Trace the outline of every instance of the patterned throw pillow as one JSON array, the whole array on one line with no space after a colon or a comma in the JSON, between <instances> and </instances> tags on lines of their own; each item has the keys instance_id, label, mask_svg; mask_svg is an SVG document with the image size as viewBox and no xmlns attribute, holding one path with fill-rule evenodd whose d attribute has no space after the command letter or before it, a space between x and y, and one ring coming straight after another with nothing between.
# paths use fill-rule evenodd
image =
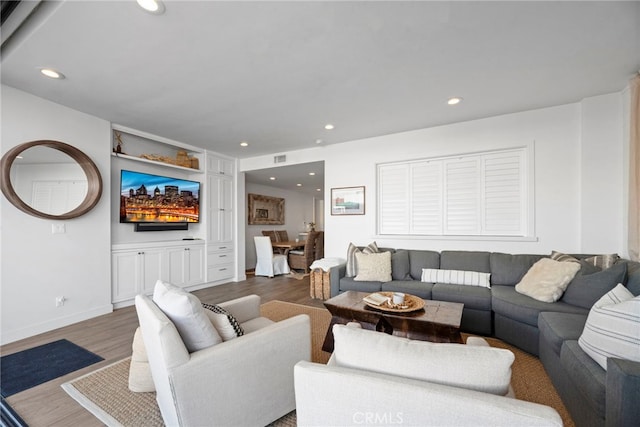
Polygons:
<instances>
[{"instance_id":1,"label":"patterned throw pillow","mask_svg":"<svg viewBox=\"0 0 640 427\"><path fill-rule=\"evenodd\" d=\"M346 277L353 277L357 275L357 263L355 255L357 252L366 253L364 254L378 253L379 251L375 241L368 245L361 251L352 243L350 243L348 249L347 254Z\"/></svg>"},{"instance_id":2,"label":"patterned throw pillow","mask_svg":"<svg viewBox=\"0 0 640 427\"><path fill-rule=\"evenodd\" d=\"M578 341L580 347L604 369L607 370L607 358L612 357L635 361L640 361L640 296L636 297L620 283L594 304L589 313L583 332Z\"/></svg>"},{"instance_id":3,"label":"patterned throw pillow","mask_svg":"<svg viewBox=\"0 0 640 427\"><path fill-rule=\"evenodd\" d=\"M473 271L452 270L442 269L432 269L424 268L422 272L421 282L434 283L451 284L476 286L490 288L490 273L477 272Z\"/></svg>"},{"instance_id":4,"label":"patterned throw pillow","mask_svg":"<svg viewBox=\"0 0 640 427\"><path fill-rule=\"evenodd\" d=\"M552 251L550 258L553 260L563 262L575 262L579 263L580 261L576 258L570 255L555 251Z\"/></svg>"},{"instance_id":5,"label":"patterned throw pillow","mask_svg":"<svg viewBox=\"0 0 640 427\"><path fill-rule=\"evenodd\" d=\"M209 319L224 341L230 340L240 336L244 335L244 331L240 324L233 315L223 308L216 305L202 303L203 308L206 309L205 312Z\"/></svg>"},{"instance_id":6,"label":"patterned throw pillow","mask_svg":"<svg viewBox=\"0 0 640 427\"><path fill-rule=\"evenodd\" d=\"M586 262L602 269L603 270L607 269L613 266L618 260L620 258L618 254L610 254L606 255L598 255L583 259Z\"/></svg>"}]
</instances>

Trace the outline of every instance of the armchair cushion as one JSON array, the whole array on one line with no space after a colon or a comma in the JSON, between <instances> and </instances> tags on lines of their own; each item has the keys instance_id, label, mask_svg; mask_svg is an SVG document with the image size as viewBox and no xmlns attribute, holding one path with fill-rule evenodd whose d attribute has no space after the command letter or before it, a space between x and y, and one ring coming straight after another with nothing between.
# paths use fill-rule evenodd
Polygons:
<instances>
[{"instance_id":1,"label":"armchair cushion","mask_svg":"<svg viewBox=\"0 0 640 427\"><path fill-rule=\"evenodd\" d=\"M515 358L512 351L483 346L439 343L411 340L373 331L352 328L342 325L333 325L334 341L333 363L339 366L376 372L485 392L503 396L508 395L511 378L511 366Z\"/></svg>"},{"instance_id":2,"label":"armchair cushion","mask_svg":"<svg viewBox=\"0 0 640 427\"><path fill-rule=\"evenodd\" d=\"M192 352L200 350L222 342L222 339L205 313L204 309L199 299L194 295L174 285L158 280L155 286L153 296L153 300L157 305L173 323L177 329L188 351Z\"/></svg>"}]
</instances>

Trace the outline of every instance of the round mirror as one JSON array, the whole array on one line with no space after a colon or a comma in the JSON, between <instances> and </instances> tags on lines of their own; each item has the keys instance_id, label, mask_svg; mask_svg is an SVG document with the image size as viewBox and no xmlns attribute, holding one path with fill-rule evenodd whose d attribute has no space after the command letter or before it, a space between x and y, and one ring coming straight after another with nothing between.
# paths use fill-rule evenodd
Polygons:
<instances>
[{"instance_id":1,"label":"round mirror","mask_svg":"<svg viewBox=\"0 0 640 427\"><path fill-rule=\"evenodd\" d=\"M99 171L91 159L75 147L59 141L40 140L21 144L8 151L1 159L2 178L0 188L7 199L20 210L36 217L51 219L68 219L80 216L92 209L100 199L102 191L102 181Z\"/></svg>"}]
</instances>

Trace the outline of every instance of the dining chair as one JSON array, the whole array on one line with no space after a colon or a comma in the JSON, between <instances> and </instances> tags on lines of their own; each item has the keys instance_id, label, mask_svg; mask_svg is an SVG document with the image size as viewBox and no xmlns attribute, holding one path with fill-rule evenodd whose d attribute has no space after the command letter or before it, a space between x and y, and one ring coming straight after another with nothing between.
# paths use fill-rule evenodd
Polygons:
<instances>
[{"instance_id":1,"label":"dining chair","mask_svg":"<svg viewBox=\"0 0 640 427\"><path fill-rule=\"evenodd\" d=\"M278 254L274 254L270 238L267 236L254 236L257 260L256 259L255 276L261 276L274 277L275 275L286 274L290 273L290 268L288 264L286 255Z\"/></svg>"},{"instance_id":2,"label":"dining chair","mask_svg":"<svg viewBox=\"0 0 640 427\"><path fill-rule=\"evenodd\" d=\"M309 272L309 267L315 259L315 250L317 243L318 236L321 232L309 232L303 250L293 250L289 251L288 256L290 268L299 269L303 269L305 274Z\"/></svg>"}]
</instances>

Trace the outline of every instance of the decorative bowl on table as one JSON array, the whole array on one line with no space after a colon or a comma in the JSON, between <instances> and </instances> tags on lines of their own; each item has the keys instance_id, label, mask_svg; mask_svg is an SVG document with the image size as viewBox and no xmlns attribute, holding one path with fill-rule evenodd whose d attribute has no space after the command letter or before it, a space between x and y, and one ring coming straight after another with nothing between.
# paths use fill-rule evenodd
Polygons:
<instances>
[{"instance_id":1,"label":"decorative bowl on table","mask_svg":"<svg viewBox=\"0 0 640 427\"><path fill-rule=\"evenodd\" d=\"M425 304L424 300L416 296L408 294L405 294L403 303L399 304L393 304L393 292L375 292L363 298L363 302L368 306L372 308L388 312L399 312L397 313L417 311L424 308Z\"/></svg>"}]
</instances>

